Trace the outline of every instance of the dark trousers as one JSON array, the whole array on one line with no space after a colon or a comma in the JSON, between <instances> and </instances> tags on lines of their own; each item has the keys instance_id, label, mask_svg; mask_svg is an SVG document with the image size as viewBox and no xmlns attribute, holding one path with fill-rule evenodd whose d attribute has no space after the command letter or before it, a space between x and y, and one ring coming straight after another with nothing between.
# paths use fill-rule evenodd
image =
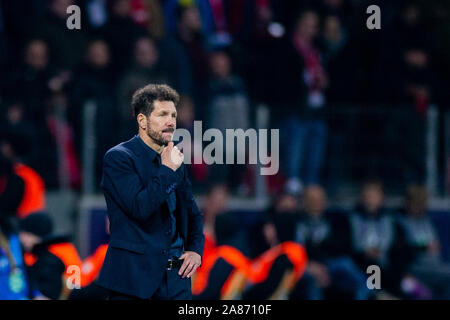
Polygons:
<instances>
[{"instance_id":1,"label":"dark trousers","mask_svg":"<svg viewBox=\"0 0 450 320\"><path fill-rule=\"evenodd\" d=\"M191 278L183 278L180 276L178 274L179 269L174 269L170 270L166 270L160 285L156 292L148 300L192 300L191 285ZM139 298L132 296L127 295L117 292L113 291L109 291L109 300L140 300Z\"/></svg>"}]
</instances>

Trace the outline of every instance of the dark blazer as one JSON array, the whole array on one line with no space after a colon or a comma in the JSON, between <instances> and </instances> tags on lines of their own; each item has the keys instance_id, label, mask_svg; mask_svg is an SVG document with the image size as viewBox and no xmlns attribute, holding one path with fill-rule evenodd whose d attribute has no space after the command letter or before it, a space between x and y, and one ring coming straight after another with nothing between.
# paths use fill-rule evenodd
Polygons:
<instances>
[{"instance_id":1,"label":"dark blazer","mask_svg":"<svg viewBox=\"0 0 450 320\"><path fill-rule=\"evenodd\" d=\"M144 157L146 150L139 137L135 137L112 148L105 154L103 168L102 186L106 201L111 232L110 243L98 281L99 286L122 293L143 298L150 298L160 285L166 268L170 243L170 217L168 213L167 201L171 191L175 189L177 208L174 213L177 223L177 229L183 239L185 251L193 251L202 255L204 246L203 223L203 217L194 200L186 168L183 163L175 172L162 164L160 168L150 163L148 157Z\"/></svg>"}]
</instances>

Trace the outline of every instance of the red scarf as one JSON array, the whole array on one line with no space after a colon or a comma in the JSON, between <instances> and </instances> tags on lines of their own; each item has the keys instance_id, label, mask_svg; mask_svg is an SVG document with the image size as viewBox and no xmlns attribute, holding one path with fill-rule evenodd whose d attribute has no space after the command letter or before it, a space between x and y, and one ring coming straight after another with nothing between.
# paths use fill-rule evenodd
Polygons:
<instances>
[{"instance_id":1,"label":"red scarf","mask_svg":"<svg viewBox=\"0 0 450 320\"><path fill-rule=\"evenodd\" d=\"M309 89L310 93L318 91L322 91L319 86L319 82L320 76L324 76L324 70L321 64L320 54L318 50L311 45L298 38L294 36L293 41L295 47L302 57L304 61L305 65L305 81Z\"/></svg>"}]
</instances>

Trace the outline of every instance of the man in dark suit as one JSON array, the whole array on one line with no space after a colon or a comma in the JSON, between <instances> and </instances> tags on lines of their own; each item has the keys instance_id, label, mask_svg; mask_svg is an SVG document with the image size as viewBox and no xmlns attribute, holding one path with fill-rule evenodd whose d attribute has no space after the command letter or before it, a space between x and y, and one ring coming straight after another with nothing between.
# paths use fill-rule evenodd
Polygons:
<instances>
[{"instance_id":1,"label":"man in dark suit","mask_svg":"<svg viewBox=\"0 0 450 320\"><path fill-rule=\"evenodd\" d=\"M191 277L201 263L201 257L204 245L203 224L203 217L194 200L182 153L173 145L172 138L176 126L177 106L179 97L175 90L166 85L148 85L134 92L131 104L138 126L138 133L135 137L112 148L104 156L102 185L107 205L110 224L110 243L97 284L110 290L110 299L191 299Z\"/></svg>"}]
</instances>

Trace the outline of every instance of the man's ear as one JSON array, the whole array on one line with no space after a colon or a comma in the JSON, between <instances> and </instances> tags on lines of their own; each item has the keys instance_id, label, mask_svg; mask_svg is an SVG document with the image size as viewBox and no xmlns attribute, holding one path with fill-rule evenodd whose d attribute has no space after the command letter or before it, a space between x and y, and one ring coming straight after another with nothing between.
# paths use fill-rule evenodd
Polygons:
<instances>
[{"instance_id":1,"label":"man's ear","mask_svg":"<svg viewBox=\"0 0 450 320\"><path fill-rule=\"evenodd\" d=\"M137 115L137 119L138 125L141 129L146 130L147 128L147 118L144 114L140 113Z\"/></svg>"}]
</instances>

